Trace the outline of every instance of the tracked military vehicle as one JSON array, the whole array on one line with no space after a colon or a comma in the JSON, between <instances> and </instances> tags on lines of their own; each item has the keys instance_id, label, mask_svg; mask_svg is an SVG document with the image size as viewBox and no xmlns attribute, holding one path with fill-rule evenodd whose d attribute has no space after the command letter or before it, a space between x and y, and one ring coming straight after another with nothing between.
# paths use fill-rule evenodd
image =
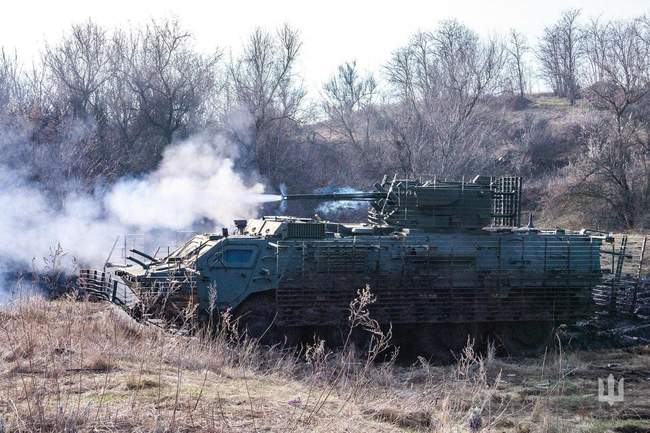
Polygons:
<instances>
[{"instance_id":1,"label":"tracked military vehicle","mask_svg":"<svg viewBox=\"0 0 650 433\"><path fill-rule=\"evenodd\" d=\"M413 345L453 350L463 345L469 336L480 339L493 335L511 352L535 349L546 341L554 325L571 322L587 315L591 305L591 290L601 279L600 248L604 235L585 231L543 230L521 223L521 178L509 177L497 178L478 176L469 181L450 181L385 178L370 191L344 194L303 194L283 196L283 200L360 201L368 202L368 221L352 224L285 216L267 216L257 219L234 221L238 232L196 235L175 251L159 259L136 250L130 266L109 269L110 274L82 271L81 279L89 286L118 291L116 277L129 287L138 299L160 299L166 314L175 314L191 302L204 316L231 308L253 336L275 337L301 330L344 327L349 305L359 289L368 285L376 297L370 314L382 324L391 325Z\"/></svg>"}]
</instances>

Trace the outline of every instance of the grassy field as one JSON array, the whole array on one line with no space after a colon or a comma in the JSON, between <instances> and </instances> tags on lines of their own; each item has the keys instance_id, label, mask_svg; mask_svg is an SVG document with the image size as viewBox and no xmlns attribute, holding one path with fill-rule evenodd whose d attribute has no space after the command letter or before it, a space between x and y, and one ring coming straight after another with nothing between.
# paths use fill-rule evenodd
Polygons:
<instances>
[{"instance_id":1,"label":"grassy field","mask_svg":"<svg viewBox=\"0 0 650 433\"><path fill-rule=\"evenodd\" d=\"M328 352L319 340L305 348L300 355L282 347L262 348L252 341L219 335L175 335L156 327L140 325L112 305L72 300L47 301L32 297L0 311L0 431L9 432L200 432L422 432L608 432L631 433L650 432L650 347L573 353L557 347L538 359L496 358L493 350L481 356L467 348L454 365L436 366L422 359L410 366L375 361L376 354L387 342L387 336L377 335L374 353L357 353L350 344L337 353ZM611 406L597 401L597 377L625 377L625 401Z\"/></svg>"}]
</instances>

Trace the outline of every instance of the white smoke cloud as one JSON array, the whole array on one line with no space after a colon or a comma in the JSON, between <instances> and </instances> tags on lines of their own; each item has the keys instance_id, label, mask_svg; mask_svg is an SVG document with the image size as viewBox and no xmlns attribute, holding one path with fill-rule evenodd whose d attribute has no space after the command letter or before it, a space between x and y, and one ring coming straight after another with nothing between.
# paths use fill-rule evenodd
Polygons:
<instances>
[{"instance_id":1,"label":"white smoke cloud","mask_svg":"<svg viewBox=\"0 0 650 433\"><path fill-rule=\"evenodd\" d=\"M0 216L0 260L28 264L34 259L39 260L50 257L59 244L68 254L82 259L90 263L97 263L106 256L105 247L113 242L110 236L124 232L124 226L112 218L106 218L99 200L91 196L71 194L65 198L63 206L59 209L45 193L34 185L29 185L24 178L15 172L4 170L4 175L8 177L14 176L13 183L2 183L0 187L0 208L4 209Z\"/></svg>"},{"instance_id":2,"label":"white smoke cloud","mask_svg":"<svg viewBox=\"0 0 650 433\"><path fill-rule=\"evenodd\" d=\"M225 143L222 139L210 141L201 136L168 147L164 153L162 161L156 170L139 178L121 179L104 193L95 195L70 192L64 198L62 205L57 205L35 184L29 181L25 173L0 165L0 265L20 263L27 265L35 259L48 258L59 244L66 254L68 265L73 257L88 265L102 265L117 237L129 232L147 233L153 230L190 230L198 223L212 222L216 228L223 225L230 226L234 218L255 218L262 202L279 200L280 196L264 194L264 185L259 182L251 182L235 171L233 159L224 151Z\"/></svg>"},{"instance_id":3,"label":"white smoke cloud","mask_svg":"<svg viewBox=\"0 0 650 433\"><path fill-rule=\"evenodd\" d=\"M234 217L249 217L254 215L261 202L277 200L281 197L264 194L264 185L258 182L247 185L241 175L235 172L233 159L220 156L218 146L199 140L190 140L178 146L170 147L165 151L163 161L156 171L140 179L127 179L119 181L106 197L106 206L119 221L132 226L154 228L184 229L192 226L198 219L207 218L221 225L230 225Z\"/></svg>"},{"instance_id":4,"label":"white smoke cloud","mask_svg":"<svg viewBox=\"0 0 650 433\"><path fill-rule=\"evenodd\" d=\"M0 268L0 306L5 305L8 299L8 293L5 288L5 279L4 274L2 268Z\"/></svg>"},{"instance_id":5,"label":"white smoke cloud","mask_svg":"<svg viewBox=\"0 0 650 433\"><path fill-rule=\"evenodd\" d=\"M319 204L316 208L316 212L323 215L328 215L335 214L347 210L356 210L367 206L367 203L362 201L342 200L340 201L327 201ZM313 192L318 193L360 193L361 191L354 188L345 186L341 187L332 186L320 187Z\"/></svg>"}]
</instances>

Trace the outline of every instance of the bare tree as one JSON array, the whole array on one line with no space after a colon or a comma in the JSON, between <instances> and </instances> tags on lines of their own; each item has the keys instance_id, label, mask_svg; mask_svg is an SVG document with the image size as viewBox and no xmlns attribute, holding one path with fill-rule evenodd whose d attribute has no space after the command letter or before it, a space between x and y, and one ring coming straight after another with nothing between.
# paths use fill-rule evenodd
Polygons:
<instances>
[{"instance_id":1,"label":"bare tree","mask_svg":"<svg viewBox=\"0 0 650 433\"><path fill-rule=\"evenodd\" d=\"M323 109L338 132L344 135L351 145L358 151L364 154L368 151L371 139L370 130L372 104L376 95L377 85L371 73L364 77L360 75L355 61L339 66L337 73L324 86L324 96Z\"/></svg>"},{"instance_id":2,"label":"bare tree","mask_svg":"<svg viewBox=\"0 0 650 433\"><path fill-rule=\"evenodd\" d=\"M638 20L607 22L593 21L587 30L585 40L590 73L595 82L586 89L586 94L591 103L601 110L594 113L592 124L584 128L578 150L569 168L565 169L564 180L555 195L559 202L588 218L593 216L610 221L610 227L629 229L647 227L650 208L650 165L647 116L642 113L650 95L650 38L646 38L647 31L643 21Z\"/></svg>"},{"instance_id":3,"label":"bare tree","mask_svg":"<svg viewBox=\"0 0 650 433\"><path fill-rule=\"evenodd\" d=\"M509 34L508 40L506 45L506 49L508 56L508 65L510 70L510 74L513 78L516 84L520 99L524 100L527 85L526 68L526 55L530 48L527 43L526 37L521 33L516 30L512 29Z\"/></svg>"},{"instance_id":4,"label":"bare tree","mask_svg":"<svg viewBox=\"0 0 650 433\"><path fill-rule=\"evenodd\" d=\"M578 19L580 15L580 10L573 9L563 13L558 22L551 26L544 29L544 33L539 45L537 55L540 63L542 75L552 87L556 95L563 97L567 97L573 106L577 97L579 87L578 76L583 53L582 49L583 33L579 26Z\"/></svg>"},{"instance_id":5,"label":"bare tree","mask_svg":"<svg viewBox=\"0 0 650 433\"><path fill-rule=\"evenodd\" d=\"M231 110L241 112L250 117L251 128L236 128L232 132L243 147L244 153L241 163L244 168L257 168L265 175L274 178L280 169L279 163L288 155L289 147L286 142L291 138L290 130L301 122L305 92L300 81L296 77L294 69L302 45L297 31L284 24L274 35L259 28L252 33L245 46L241 57L232 63L229 74L231 83Z\"/></svg>"},{"instance_id":6,"label":"bare tree","mask_svg":"<svg viewBox=\"0 0 650 433\"><path fill-rule=\"evenodd\" d=\"M601 119L584 128L581 138L578 143L579 149L571 164L561 170L555 183L549 185L549 196L546 200L546 208L580 215L589 224L604 225L611 229L631 229L647 227L650 208L650 161L647 150L649 145L645 134L639 134L638 127L626 121L618 131L611 120Z\"/></svg>"},{"instance_id":7,"label":"bare tree","mask_svg":"<svg viewBox=\"0 0 650 433\"><path fill-rule=\"evenodd\" d=\"M208 97L217 87L216 67L220 58L220 54L202 55L196 53L191 47L191 35L182 29L177 20L166 20L161 22L152 22L144 30L116 40L118 51L122 57L119 64L121 68L117 76L126 80L132 92L136 95L139 112L162 139L161 146L171 143L177 133L185 134L192 117L200 114ZM123 124L130 121L130 109L134 102L120 85L112 87L113 97L122 103L122 107L114 107L115 113Z\"/></svg>"},{"instance_id":8,"label":"bare tree","mask_svg":"<svg viewBox=\"0 0 650 433\"><path fill-rule=\"evenodd\" d=\"M391 126L391 131L402 171L411 174L432 171L444 176L457 174L474 169L481 158L477 149L485 143L486 132L479 124L479 100L493 91L502 68L504 59L502 46L492 39L482 43L474 32L456 21L443 22L433 33L418 33L412 39L409 45L395 52L386 68L395 99L394 103L387 107L386 116Z\"/></svg>"},{"instance_id":9,"label":"bare tree","mask_svg":"<svg viewBox=\"0 0 650 433\"><path fill-rule=\"evenodd\" d=\"M11 55L3 49L0 49L0 113L11 108L11 107L21 95L23 87L21 81L21 75L17 53Z\"/></svg>"},{"instance_id":10,"label":"bare tree","mask_svg":"<svg viewBox=\"0 0 650 433\"><path fill-rule=\"evenodd\" d=\"M57 46L46 46L44 56L44 63L55 81L69 99L72 112L75 117L86 118L91 108L97 108L99 95L101 88L111 77L109 41L104 30L90 20L84 24L78 25L73 25L71 33Z\"/></svg>"},{"instance_id":11,"label":"bare tree","mask_svg":"<svg viewBox=\"0 0 650 433\"><path fill-rule=\"evenodd\" d=\"M586 63L585 74L585 78L589 84L601 82L605 79L602 64L606 61L607 51L607 28L610 23L603 23L601 19L592 19L584 29L584 48Z\"/></svg>"},{"instance_id":12,"label":"bare tree","mask_svg":"<svg viewBox=\"0 0 650 433\"><path fill-rule=\"evenodd\" d=\"M643 23L639 20L610 22L602 26L594 25L588 35L589 46L599 48L589 53L590 62L598 72L600 80L591 87L588 93L590 100L599 107L609 110L613 115L619 128L622 128L622 124L627 113L650 92L650 41L645 40Z\"/></svg>"},{"instance_id":13,"label":"bare tree","mask_svg":"<svg viewBox=\"0 0 650 433\"><path fill-rule=\"evenodd\" d=\"M589 52L589 61L600 80L589 87L587 94L589 100L605 114L591 126L585 129L578 153L573 163L564 195L568 200L573 200L580 205L580 211L592 210L599 204L606 214L615 216L613 225L629 229L648 225L647 215L650 210L650 143L648 139L649 124L646 116L638 112L650 94L650 41L645 39L645 28L641 20L608 22L603 25L593 23L587 35L588 46L598 48Z\"/></svg>"},{"instance_id":14,"label":"bare tree","mask_svg":"<svg viewBox=\"0 0 650 433\"><path fill-rule=\"evenodd\" d=\"M370 177L378 177L385 174L387 167L389 146L385 146L385 134L382 130L381 123L381 116L378 109L380 104L377 84L372 74L361 75L355 62L346 62L338 67L337 73L328 80L323 87L323 99L322 106L327 118L327 123L329 134L326 139L333 144L344 160L349 162L340 172L347 179L362 183Z\"/></svg>"},{"instance_id":15,"label":"bare tree","mask_svg":"<svg viewBox=\"0 0 650 433\"><path fill-rule=\"evenodd\" d=\"M130 34L121 31L114 33L112 49L112 68L114 72L113 78L106 83L105 92L106 111L117 136L116 140L121 154L134 146L147 130L146 115L141 111L140 106L141 99L132 79L136 74L132 67L131 59L137 58L139 47Z\"/></svg>"}]
</instances>

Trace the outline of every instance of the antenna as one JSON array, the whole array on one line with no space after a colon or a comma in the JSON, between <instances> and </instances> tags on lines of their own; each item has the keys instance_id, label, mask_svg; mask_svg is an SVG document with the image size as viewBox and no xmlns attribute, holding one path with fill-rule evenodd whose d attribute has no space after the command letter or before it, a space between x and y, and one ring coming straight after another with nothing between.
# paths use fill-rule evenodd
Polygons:
<instances>
[{"instance_id":1,"label":"antenna","mask_svg":"<svg viewBox=\"0 0 650 433\"><path fill-rule=\"evenodd\" d=\"M104 273L109 262L119 240L119 235L118 235L115 240L113 245L106 260L104 265L103 269Z\"/></svg>"}]
</instances>

